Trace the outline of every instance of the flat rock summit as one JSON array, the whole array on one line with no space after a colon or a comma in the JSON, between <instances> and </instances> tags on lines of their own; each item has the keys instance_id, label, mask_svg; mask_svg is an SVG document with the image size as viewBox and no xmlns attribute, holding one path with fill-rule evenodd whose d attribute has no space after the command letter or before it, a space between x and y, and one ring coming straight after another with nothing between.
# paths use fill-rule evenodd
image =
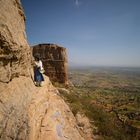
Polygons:
<instances>
[{"instance_id":1,"label":"flat rock summit","mask_svg":"<svg viewBox=\"0 0 140 140\"><path fill-rule=\"evenodd\" d=\"M68 83L67 70L67 55L66 48L59 46L55 44L41 44L33 46L32 45L32 50L33 56L38 55L36 54L40 55L40 57L43 63L43 65L46 71L45 72L46 75L49 76L50 80L53 82L57 82L66 84Z\"/></svg>"},{"instance_id":2,"label":"flat rock summit","mask_svg":"<svg viewBox=\"0 0 140 140\"><path fill-rule=\"evenodd\" d=\"M21 4L19 0L0 0L0 139L3 140L82 140L86 139L91 140L92 136L88 133L81 131L78 127L77 122L69 107L59 95L58 91L52 84L47 76L45 76L45 81L42 87L36 87L31 77L32 77L33 72L31 63L32 59L30 48L26 39L25 26L25 16Z\"/></svg>"}]
</instances>

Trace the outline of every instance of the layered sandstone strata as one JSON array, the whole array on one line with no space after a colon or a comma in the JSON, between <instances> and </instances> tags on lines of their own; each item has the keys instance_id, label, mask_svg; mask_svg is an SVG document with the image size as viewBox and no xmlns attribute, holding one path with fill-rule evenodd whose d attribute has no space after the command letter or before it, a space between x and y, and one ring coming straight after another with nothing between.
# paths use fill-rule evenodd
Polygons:
<instances>
[{"instance_id":1,"label":"layered sandstone strata","mask_svg":"<svg viewBox=\"0 0 140 140\"><path fill-rule=\"evenodd\" d=\"M66 84L68 79L67 76L67 57L66 48L58 46L59 45L51 44L40 44L32 47L34 48L32 49L33 53L34 56L39 55L43 63L45 69L45 73L48 77L49 75L50 80L55 82L64 83Z\"/></svg>"}]
</instances>

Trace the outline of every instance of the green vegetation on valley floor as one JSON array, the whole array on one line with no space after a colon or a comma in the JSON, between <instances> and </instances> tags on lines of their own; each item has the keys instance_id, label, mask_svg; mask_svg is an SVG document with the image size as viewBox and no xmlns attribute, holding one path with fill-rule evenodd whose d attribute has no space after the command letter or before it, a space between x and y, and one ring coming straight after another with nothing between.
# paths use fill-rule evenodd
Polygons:
<instances>
[{"instance_id":1,"label":"green vegetation on valley floor","mask_svg":"<svg viewBox=\"0 0 140 140\"><path fill-rule=\"evenodd\" d=\"M75 116L77 112L82 112L89 118L91 123L93 127L93 134L99 136L101 140L140 140L140 72L137 68L135 72L135 70L127 68L128 69L114 68L95 68L90 69L71 69L69 72L69 80L74 85L67 88L70 92L69 94L61 89L61 96L68 102ZM99 129L94 129L97 127Z\"/></svg>"}]
</instances>

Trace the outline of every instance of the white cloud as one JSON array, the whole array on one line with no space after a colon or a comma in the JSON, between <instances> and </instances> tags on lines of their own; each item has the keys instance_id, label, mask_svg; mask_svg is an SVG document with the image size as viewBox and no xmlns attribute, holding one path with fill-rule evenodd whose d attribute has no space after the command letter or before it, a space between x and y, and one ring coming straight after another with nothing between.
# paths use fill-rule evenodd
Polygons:
<instances>
[{"instance_id":1,"label":"white cloud","mask_svg":"<svg viewBox=\"0 0 140 140\"><path fill-rule=\"evenodd\" d=\"M80 4L79 0L75 0L75 5L77 6L81 5Z\"/></svg>"}]
</instances>

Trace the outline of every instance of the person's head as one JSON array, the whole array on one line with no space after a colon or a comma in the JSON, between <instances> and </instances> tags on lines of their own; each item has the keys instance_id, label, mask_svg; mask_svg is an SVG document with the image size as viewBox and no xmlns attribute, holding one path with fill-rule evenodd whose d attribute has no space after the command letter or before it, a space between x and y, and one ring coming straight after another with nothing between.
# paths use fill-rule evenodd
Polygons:
<instances>
[{"instance_id":1,"label":"person's head","mask_svg":"<svg viewBox=\"0 0 140 140\"><path fill-rule=\"evenodd\" d=\"M40 59L40 57L38 56L33 57L35 58L35 61L39 61Z\"/></svg>"}]
</instances>

